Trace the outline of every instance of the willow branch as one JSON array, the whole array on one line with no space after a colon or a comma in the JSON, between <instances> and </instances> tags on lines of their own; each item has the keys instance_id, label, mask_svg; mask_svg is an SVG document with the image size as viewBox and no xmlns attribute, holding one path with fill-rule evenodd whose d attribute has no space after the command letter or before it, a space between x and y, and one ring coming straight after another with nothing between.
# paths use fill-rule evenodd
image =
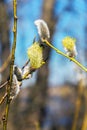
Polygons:
<instances>
[{"instance_id":1,"label":"willow branch","mask_svg":"<svg viewBox=\"0 0 87 130\"><path fill-rule=\"evenodd\" d=\"M5 113L3 123L3 130L7 130L8 114L9 112L10 103L11 99L10 101L10 92L12 84L13 76L13 68L15 57L16 41L17 33L17 0L13 0L13 5L14 19L13 31L14 35L13 44L12 48L11 57L10 71L10 78L7 89L7 99Z\"/></svg>"},{"instance_id":2,"label":"willow branch","mask_svg":"<svg viewBox=\"0 0 87 130\"><path fill-rule=\"evenodd\" d=\"M73 57L69 57L69 56L58 49L48 42L47 40L43 39L43 43L44 42L50 47L53 49L59 54L67 58L71 61L72 61L76 64L82 69L86 72L87 72L87 68L85 67L78 61L74 58Z\"/></svg>"}]
</instances>

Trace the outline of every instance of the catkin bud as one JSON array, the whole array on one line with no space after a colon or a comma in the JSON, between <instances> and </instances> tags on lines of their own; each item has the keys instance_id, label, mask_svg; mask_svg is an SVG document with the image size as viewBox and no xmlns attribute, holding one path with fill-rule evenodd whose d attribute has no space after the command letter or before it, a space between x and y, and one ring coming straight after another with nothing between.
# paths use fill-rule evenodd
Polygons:
<instances>
[{"instance_id":1,"label":"catkin bud","mask_svg":"<svg viewBox=\"0 0 87 130\"><path fill-rule=\"evenodd\" d=\"M32 74L28 72L30 72L30 66L28 65L26 66L25 66L22 73L23 78L25 74L26 76L26 73L29 73L29 75L25 78L30 79L32 76Z\"/></svg>"},{"instance_id":2,"label":"catkin bud","mask_svg":"<svg viewBox=\"0 0 87 130\"><path fill-rule=\"evenodd\" d=\"M13 70L14 68L14 73L17 77L17 79L18 81L22 81L22 72L21 68L20 68L15 65L14 64Z\"/></svg>"},{"instance_id":3,"label":"catkin bud","mask_svg":"<svg viewBox=\"0 0 87 130\"><path fill-rule=\"evenodd\" d=\"M20 87L18 82L17 79L16 75L14 73L13 77L12 86L11 85L10 98L12 99L16 97L20 91Z\"/></svg>"},{"instance_id":4,"label":"catkin bud","mask_svg":"<svg viewBox=\"0 0 87 130\"><path fill-rule=\"evenodd\" d=\"M77 55L76 45L75 44L76 40L73 38L69 37L65 37L62 41L63 46L65 51L68 56L72 57L76 57Z\"/></svg>"},{"instance_id":5,"label":"catkin bud","mask_svg":"<svg viewBox=\"0 0 87 130\"><path fill-rule=\"evenodd\" d=\"M40 36L41 40L50 38L50 34L49 29L46 22L44 20L40 19L39 19L34 22L37 27L39 36Z\"/></svg>"}]
</instances>

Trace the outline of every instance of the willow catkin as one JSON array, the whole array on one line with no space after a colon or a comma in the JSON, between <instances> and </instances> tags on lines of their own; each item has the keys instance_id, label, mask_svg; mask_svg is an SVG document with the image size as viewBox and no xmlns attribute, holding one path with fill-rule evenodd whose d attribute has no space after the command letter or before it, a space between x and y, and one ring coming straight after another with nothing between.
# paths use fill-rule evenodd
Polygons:
<instances>
[{"instance_id":1,"label":"willow catkin","mask_svg":"<svg viewBox=\"0 0 87 130\"><path fill-rule=\"evenodd\" d=\"M13 79L11 88L10 95L11 100L12 99L16 97L20 91L20 88L19 83L15 74L13 74Z\"/></svg>"},{"instance_id":2,"label":"willow catkin","mask_svg":"<svg viewBox=\"0 0 87 130\"><path fill-rule=\"evenodd\" d=\"M62 41L63 46L65 51L68 56L72 57L76 57L77 55L76 44L75 46L76 39L69 37L65 37Z\"/></svg>"},{"instance_id":3,"label":"willow catkin","mask_svg":"<svg viewBox=\"0 0 87 130\"><path fill-rule=\"evenodd\" d=\"M35 42L34 44L29 47L27 53L30 60L30 64L31 68L36 69L40 68L45 62L44 63L43 56L43 48L38 44L40 43Z\"/></svg>"},{"instance_id":4,"label":"willow catkin","mask_svg":"<svg viewBox=\"0 0 87 130\"><path fill-rule=\"evenodd\" d=\"M44 20L40 19L37 20L33 23L37 26L39 37L40 35L41 40L50 38L50 32L47 24Z\"/></svg>"}]
</instances>

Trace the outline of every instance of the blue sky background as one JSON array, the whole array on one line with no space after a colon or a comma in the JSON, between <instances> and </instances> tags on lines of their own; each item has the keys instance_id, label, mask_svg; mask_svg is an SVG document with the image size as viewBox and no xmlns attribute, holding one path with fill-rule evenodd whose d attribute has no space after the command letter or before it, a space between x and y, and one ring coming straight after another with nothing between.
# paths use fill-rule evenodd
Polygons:
<instances>
[{"instance_id":1,"label":"blue sky background","mask_svg":"<svg viewBox=\"0 0 87 130\"><path fill-rule=\"evenodd\" d=\"M60 17L58 19L58 21L55 27L55 32L52 43L55 46L61 50L64 51L61 43L62 39L66 36L70 36L76 38L77 40L76 44L77 46L78 54L77 59L79 60L86 66L87 63L85 62L84 51L84 50L86 46L86 33L85 29L87 25L87 8L86 4L87 4L85 0L56 0L56 3L54 9L54 14L56 17ZM34 24L34 21L37 19L41 18L42 12L43 0L18 0L18 8L17 12L18 18L18 27L17 40L16 57L15 64L16 64L21 67L23 66L23 65L26 61L28 57L27 56L27 49L32 43L34 36L38 35L37 34L37 30ZM49 66L50 70L49 81L49 86L51 83L51 86L62 84L66 81L75 82L76 82L76 73L74 70L75 64L71 62L67 59L57 54L52 49L50 62ZM12 0L5 0L9 8L8 12L10 16L12 13ZM11 20L10 27L11 27L10 34L10 40L12 46L13 38L12 28L13 24L13 20ZM33 78L25 82L34 83L35 81L35 73L33 77ZM50 2L50 0L47 0L47 2Z\"/></svg>"}]
</instances>

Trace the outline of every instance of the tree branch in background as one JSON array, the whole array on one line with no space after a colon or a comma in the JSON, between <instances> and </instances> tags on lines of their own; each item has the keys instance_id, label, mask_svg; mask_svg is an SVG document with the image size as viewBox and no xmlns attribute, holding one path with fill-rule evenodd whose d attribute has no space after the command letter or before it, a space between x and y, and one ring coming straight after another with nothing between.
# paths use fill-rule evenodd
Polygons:
<instances>
[{"instance_id":1,"label":"tree branch in background","mask_svg":"<svg viewBox=\"0 0 87 130\"><path fill-rule=\"evenodd\" d=\"M85 88L84 92L85 104L84 119L83 120L82 129L80 130L86 130L87 128L87 88Z\"/></svg>"},{"instance_id":2,"label":"tree branch in background","mask_svg":"<svg viewBox=\"0 0 87 130\"><path fill-rule=\"evenodd\" d=\"M77 130L77 125L80 112L81 106L81 102L82 104L81 99L83 94L84 88L84 83L83 79L81 79L78 84L77 96L76 100L75 109L74 117L72 126L72 130Z\"/></svg>"},{"instance_id":3,"label":"tree branch in background","mask_svg":"<svg viewBox=\"0 0 87 130\"><path fill-rule=\"evenodd\" d=\"M2 73L7 67L10 61L11 57L11 55L9 55L7 59L4 63L0 68L0 73Z\"/></svg>"},{"instance_id":4,"label":"tree branch in background","mask_svg":"<svg viewBox=\"0 0 87 130\"><path fill-rule=\"evenodd\" d=\"M9 31L10 27L9 29L10 25L9 27L10 23L9 19L10 21L10 19L7 9L8 8L6 4L4 3L7 3L3 0L0 0L0 38L1 50L2 50L0 54L0 65L3 65L8 57L10 53L10 46L9 42L10 44L9 39ZM2 78L1 82L4 82L6 77L8 77L9 73L9 63L8 65L5 70L6 71L2 71L1 74L2 77L1 80Z\"/></svg>"}]
</instances>

